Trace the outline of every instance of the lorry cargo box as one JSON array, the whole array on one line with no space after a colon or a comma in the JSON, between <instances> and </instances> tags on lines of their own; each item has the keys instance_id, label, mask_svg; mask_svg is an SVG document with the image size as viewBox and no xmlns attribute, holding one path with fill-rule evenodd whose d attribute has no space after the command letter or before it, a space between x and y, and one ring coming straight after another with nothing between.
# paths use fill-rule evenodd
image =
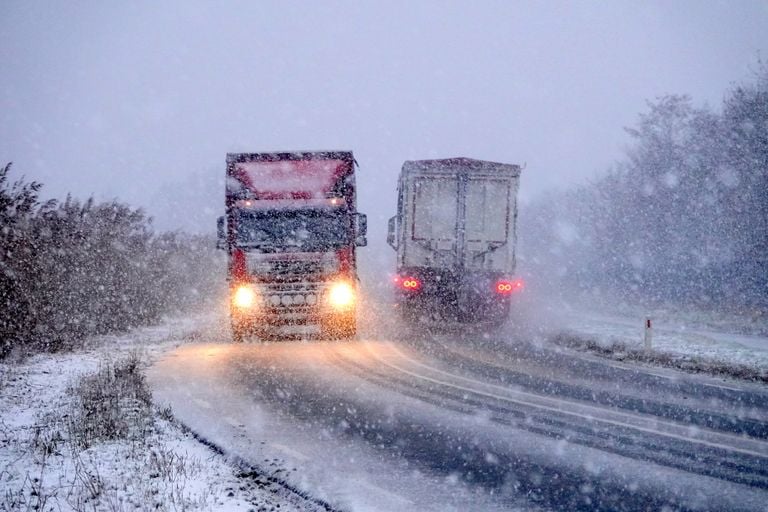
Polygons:
<instances>
[{"instance_id":1,"label":"lorry cargo box","mask_svg":"<svg viewBox=\"0 0 768 512\"><path fill-rule=\"evenodd\" d=\"M523 285L516 277L516 240L517 196L521 168L517 165L492 162L465 158L407 161L403 164L398 183L398 214L389 221L388 243L397 251L397 288L403 307L421 306L446 311L452 309L452 316L470 317L473 311L481 311L484 305L501 303L503 312L508 310L509 292L517 291ZM410 283L409 287L403 288L402 282Z\"/></svg>"}]
</instances>

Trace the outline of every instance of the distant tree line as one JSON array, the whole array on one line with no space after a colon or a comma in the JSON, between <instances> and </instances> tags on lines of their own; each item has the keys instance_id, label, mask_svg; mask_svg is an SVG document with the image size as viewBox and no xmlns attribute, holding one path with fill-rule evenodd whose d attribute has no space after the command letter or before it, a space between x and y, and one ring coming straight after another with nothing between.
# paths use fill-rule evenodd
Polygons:
<instances>
[{"instance_id":1,"label":"distant tree line","mask_svg":"<svg viewBox=\"0 0 768 512\"><path fill-rule=\"evenodd\" d=\"M543 272L556 277L557 285L581 289L590 288L618 291L640 299L755 308L765 313L768 308L768 66L761 64L753 82L736 86L726 93L720 110L694 106L688 96L669 95L650 103L635 126L627 129L633 142L624 159L605 175L580 189L544 196L523 212L522 236L532 273Z\"/></svg>"},{"instance_id":2,"label":"distant tree line","mask_svg":"<svg viewBox=\"0 0 768 512\"><path fill-rule=\"evenodd\" d=\"M204 237L173 233L154 234L150 221L143 211L115 201L99 203L91 199L81 201L68 197L63 202L39 200L39 182L10 181L11 164L7 164L0 172L0 358L16 347L23 350L56 350L70 346L87 336L121 331L158 321L163 315L182 311L203 301L221 281L220 261L212 249L213 241Z\"/></svg>"}]
</instances>

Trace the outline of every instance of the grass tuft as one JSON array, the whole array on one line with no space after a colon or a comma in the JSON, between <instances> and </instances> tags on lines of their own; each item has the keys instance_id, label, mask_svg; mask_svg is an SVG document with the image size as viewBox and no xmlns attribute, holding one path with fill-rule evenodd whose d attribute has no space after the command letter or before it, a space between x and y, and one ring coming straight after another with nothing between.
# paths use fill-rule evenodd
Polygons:
<instances>
[{"instance_id":1,"label":"grass tuft","mask_svg":"<svg viewBox=\"0 0 768 512\"><path fill-rule=\"evenodd\" d=\"M126 439L137 440L145 437L153 428L152 396L140 367L141 362L138 354L132 354L125 359L109 364L102 365L95 374L83 377L69 390L73 398L68 419L69 436L79 449L86 449L100 442Z\"/></svg>"}]
</instances>

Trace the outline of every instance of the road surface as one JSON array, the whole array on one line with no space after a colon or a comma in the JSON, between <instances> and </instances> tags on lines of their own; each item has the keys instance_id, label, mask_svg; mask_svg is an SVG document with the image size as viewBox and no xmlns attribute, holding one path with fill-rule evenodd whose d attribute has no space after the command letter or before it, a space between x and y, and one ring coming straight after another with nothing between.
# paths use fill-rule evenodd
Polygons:
<instances>
[{"instance_id":1,"label":"road surface","mask_svg":"<svg viewBox=\"0 0 768 512\"><path fill-rule=\"evenodd\" d=\"M165 356L148 372L157 402L171 404L176 417L201 437L337 510L654 510L765 510L768 505L768 388L624 364L572 353L546 344L534 344L510 333L491 335L454 331L418 336L408 333L365 337L356 342L304 341L232 344L225 333L196 340Z\"/></svg>"}]
</instances>

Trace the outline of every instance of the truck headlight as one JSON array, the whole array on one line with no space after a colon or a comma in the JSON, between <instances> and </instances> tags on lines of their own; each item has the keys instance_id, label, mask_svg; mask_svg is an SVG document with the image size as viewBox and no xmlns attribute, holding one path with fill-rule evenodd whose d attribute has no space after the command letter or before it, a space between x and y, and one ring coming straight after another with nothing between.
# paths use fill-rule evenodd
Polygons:
<instances>
[{"instance_id":1,"label":"truck headlight","mask_svg":"<svg viewBox=\"0 0 768 512\"><path fill-rule=\"evenodd\" d=\"M232 301L235 306L241 309L248 309L254 307L257 302L257 294L253 287L249 285L240 285L235 291L232 297Z\"/></svg>"},{"instance_id":2,"label":"truck headlight","mask_svg":"<svg viewBox=\"0 0 768 512\"><path fill-rule=\"evenodd\" d=\"M355 301L355 291L351 284L347 282L337 282L332 284L328 293L328 301L331 306L337 309L342 309L347 308L353 305Z\"/></svg>"}]
</instances>

